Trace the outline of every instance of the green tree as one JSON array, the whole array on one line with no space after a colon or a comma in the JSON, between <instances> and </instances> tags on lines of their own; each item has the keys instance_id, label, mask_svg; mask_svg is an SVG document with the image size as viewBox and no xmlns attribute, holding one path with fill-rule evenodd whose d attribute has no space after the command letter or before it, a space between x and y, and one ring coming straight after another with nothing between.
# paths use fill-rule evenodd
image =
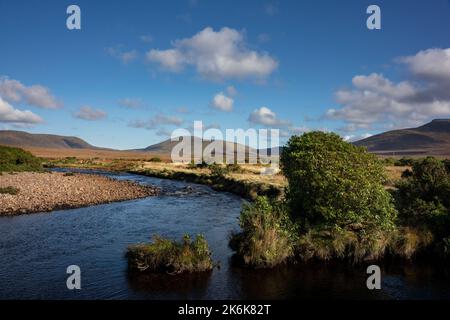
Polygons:
<instances>
[{"instance_id":1,"label":"green tree","mask_svg":"<svg viewBox=\"0 0 450 320\"><path fill-rule=\"evenodd\" d=\"M399 216L403 224L412 225L425 225L431 228L437 235L444 236L450 234L450 216L449 212L450 208L450 173L447 171L445 163L432 157L426 158L415 162L410 173L402 180L397 185L397 193L396 193L400 214Z\"/></svg>"},{"instance_id":2,"label":"green tree","mask_svg":"<svg viewBox=\"0 0 450 320\"><path fill-rule=\"evenodd\" d=\"M326 225L335 225L341 228L364 229L382 229L387 230L394 227L394 221L396 213L392 197L385 189L383 185L386 179L383 164L373 155L368 153L365 148L355 146L346 142L335 133L311 132L298 136L292 136L281 155L281 162L282 170L288 181L286 196L293 217L306 229L311 226Z\"/></svg>"}]
</instances>

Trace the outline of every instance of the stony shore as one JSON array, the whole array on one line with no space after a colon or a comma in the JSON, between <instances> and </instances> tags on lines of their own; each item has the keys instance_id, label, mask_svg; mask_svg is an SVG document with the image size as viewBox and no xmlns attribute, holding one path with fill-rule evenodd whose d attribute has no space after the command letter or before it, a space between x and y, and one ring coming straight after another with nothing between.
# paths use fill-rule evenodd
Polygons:
<instances>
[{"instance_id":1,"label":"stony shore","mask_svg":"<svg viewBox=\"0 0 450 320\"><path fill-rule=\"evenodd\" d=\"M20 189L17 195L6 194L0 194L0 216L44 212L63 209L75 208L120 201L142 198L158 194L159 189L154 187L144 186L128 181L120 181L99 175L85 174L79 174L69 175L62 173L36 173L25 172L12 174L4 173L0 176L0 188L12 187Z\"/></svg>"}]
</instances>

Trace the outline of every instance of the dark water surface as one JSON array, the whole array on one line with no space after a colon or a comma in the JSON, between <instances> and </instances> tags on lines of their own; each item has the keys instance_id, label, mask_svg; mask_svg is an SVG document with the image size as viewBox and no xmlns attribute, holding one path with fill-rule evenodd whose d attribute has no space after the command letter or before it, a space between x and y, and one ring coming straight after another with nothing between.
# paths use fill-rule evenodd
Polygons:
<instances>
[{"instance_id":1,"label":"dark water surface","mask_svg":"<svg viewBox=\"0 0 450 320\"><path fill-rule=\"evenodd\" d=\"M365 266L355 267L340 263L298 265L267 270L250 270L230 266L232 253L228 246L229 234L237 229L239 212L243 201L239 197L226 193L216 192L205 186L128 174L106 174L118 179L125 179L162 187L163 194L156 197L57 212L0 218L0 299L262 299L450 299L450 269L435 263L408 265L382 266L382 290L370 291L366 288ZM206 274L172 276L162 275L132 276L128 274L124 255L128 245L140 242L148 242L153 234L179 239L187 232L191 234L204 233L213 252L213 260L220 261L221 268ZM78 265L81 269L81 290L70 291L66 287L66 268L70 265Z\"/></svg>"}]
</instances>

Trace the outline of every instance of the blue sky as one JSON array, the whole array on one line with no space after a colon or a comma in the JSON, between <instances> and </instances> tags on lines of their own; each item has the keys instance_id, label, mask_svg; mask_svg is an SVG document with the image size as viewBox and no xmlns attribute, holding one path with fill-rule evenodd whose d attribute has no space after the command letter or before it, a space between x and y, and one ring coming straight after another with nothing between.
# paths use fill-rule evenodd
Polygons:
<instances>
[{"instance_id":1,"label":"blue sky","mask_svg":"<svg viewBox=\"0 0 450 320\"><path fill-rule=\"evenodd\" d=\"M192 126L193 120L202 120L206 126L225 128L280 128L285 140L289 135L317 129L335 131L350 140L394 128L418 125L431 119L450 115L450 23L450 4L448 0L330 1L265 1L261 0L229 1L208 0L150 1L78 1L46 0L42 1L0 0L0 129L14 129L32 132L79 136L94 145L123 149L143 147L161 141L175 128ZM382 30L368 30L366 26L366 8L374 3L381 8ZM81 7L81 30L67 30L66 25L66 9L71 3Z\"/></svg>"}]
</instances>

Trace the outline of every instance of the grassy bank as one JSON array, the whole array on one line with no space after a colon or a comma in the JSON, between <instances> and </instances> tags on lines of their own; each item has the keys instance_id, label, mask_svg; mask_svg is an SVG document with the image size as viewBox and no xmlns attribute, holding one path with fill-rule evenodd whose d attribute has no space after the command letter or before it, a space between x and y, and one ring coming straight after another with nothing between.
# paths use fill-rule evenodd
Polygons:
<instances>
[{"instance_id":1,"label":"grassy bank","mask_svg":"<svg viewBox=\"0 0 450 320\"><path fill-rule=\"evenodd\" d=\"M388 257L411 259L420 256L450 258L450 172L447 162L432 158L416 159L408 171L392 170L397 177L388 180L384 164L363 148L359 148L345 142L337 135L318 132L312 132L299 137L293 137L283 151L281 159L282 170L288 181L285 197L279 201L262 197L242 209L240 220L241 232L233 235L229 244L244 264L253 267L269 267L290 261L326 260L343 260L359 263L365 261L376 261Z\"/></svg>"},{"instance_id":2,"label":"grassy bank","mask_svg":"<svg viewBox=\"0 0 450 320\"><path fill-rule=\"evenodd\" d=\"M192 241L189 235L185 235L181 242L178 242L156 236L151 243L134 245L129 247L126 255L128 260L129 271L146 272L158 272L174 274L189 272L203 272L212 270L214 266L209 248L207 242L203 236L199 235Z\"/></svg>"},{"instance_id":3,"label":"grassy bank","mask_svg":"<svg viewBox=\"0 0 450 320\"><path fill-rule=\"evenodd\" d=\"M273 198L281 197L283 191L282 187L273 184L255 181L248 179L234 177L225 173L223 174L218 174L212 171L208 171L204 170L200 171L193 170L187 171L153 168L144 169L130 170L129 173L139 174L158 178L179 180L211 186L215 190L229 192L251 200L256 199L259 195L264 195Z\"/></svg>"},{"instance_id":4,"label":"grassy bank","mask_svg":"<svg viewBox=\"0 0 450 320\"><path fill-rule=\"evenodd\" d=\"M34 156L29 152L19 148L10 147L4 146L0 146L0 172L11 172L34 171L42 171L42 167L40 159Z\"/></svg>"}]
</instances>

